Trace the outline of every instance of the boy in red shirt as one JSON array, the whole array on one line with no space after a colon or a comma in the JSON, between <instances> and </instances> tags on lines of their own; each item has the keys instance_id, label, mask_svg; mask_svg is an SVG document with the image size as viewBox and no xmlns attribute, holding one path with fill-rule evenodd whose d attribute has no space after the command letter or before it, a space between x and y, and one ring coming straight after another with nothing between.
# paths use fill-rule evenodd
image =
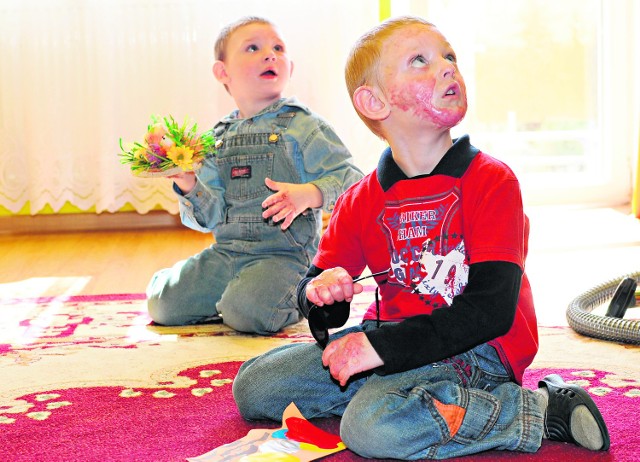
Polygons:
<instances>
[{"instance_id":1,"label":"boy in red shirt","mask_svg":"<svg viewBox=\"0 0 640 462\"><path fill-rule=\"evenodd\" d=\"M307 418L342 415L340 434L347 447L366 458L437 459L462 456L492 449L536 452L544 437L575 443L593 450L608 450L609 438L604 420L587 392L555 375L543 379L537 392L521 387L523 372L531 363L538 349L537 326L531 291L524 269L527 252L528 220L524 213L518 180L508 166L473 147L467 136L452 140L449 130L461 121L467 110L466 90L452 47L433 25L415 16L386 21L362 37L352 51L346 66L347 86L358 114L371 130L389 143L376 170L341 195L312 266L298 288L299 304L323 350L314 344L286 345L244 363L234 384L234 397L244 418L279 420L286 405L293 401ZM364 288L353 280L367 267L376 274L380 298L370 306L361 325L337 332L329 340L326 329L344 324L352 297Z\"/></svg>"}]
</instances>

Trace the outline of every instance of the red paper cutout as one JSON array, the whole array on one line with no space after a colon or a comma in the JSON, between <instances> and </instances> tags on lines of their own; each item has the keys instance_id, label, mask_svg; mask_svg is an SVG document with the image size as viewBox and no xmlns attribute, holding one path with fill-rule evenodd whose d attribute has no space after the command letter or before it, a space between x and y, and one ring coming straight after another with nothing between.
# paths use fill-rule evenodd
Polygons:
<instances>
[{"instance_id":1,"label":"red paper cutout","mask_svg":"<svg viewBox=\"0 0 640 462\"><path fill-rule=\"evenodd\" d=\"M289 417L285 421L288 430L287 433L287 438L296 441L312 444L323 449L335 449L341 441L340 437L324 431L316 427L306 420L302 418L294 417Z\"/></svg>"}]
</instances>

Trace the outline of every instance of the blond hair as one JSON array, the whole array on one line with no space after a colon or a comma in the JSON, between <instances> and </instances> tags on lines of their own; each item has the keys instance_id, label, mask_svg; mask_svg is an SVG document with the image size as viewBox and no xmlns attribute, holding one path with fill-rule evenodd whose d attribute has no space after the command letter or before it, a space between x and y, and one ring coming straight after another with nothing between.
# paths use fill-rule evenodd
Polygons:
<instances>
[{"instance_id":1,"label":"blond hair","mask_svg":"<svg viewBox=\"0 0 640 462\"><path fill-rule=\"evenodd\" d=\"M262 24L271 26L275 28L276 26L270 21L262 17L254 16L247 16L241 18L236 21L225 26L220 32L216 40L214 47L214 58L220 61L224 61L226 54L226 48L232 34L240 28L253 24Z\"/></svg>"},{"instance_id":2,"label":"blond hair","mask_svg":"<svg viewBox=\"0 0 640 462\"><path fill-rule=\"evenodd\" d=\"M353 104L353 97L356 89L364 85L376 86L384 91L380 84L379 65L382 47L388 38L396 31L410 25L421 24L426 26L435 27L433 24L419 17L411 16L401 16L384 21L367 32L358 39L349 53L345 67L345 79L349 95ZM370 119L363 115L354 104L357 114L374 134L382 137L379 121Z\"/></svg>"}]
</instances>

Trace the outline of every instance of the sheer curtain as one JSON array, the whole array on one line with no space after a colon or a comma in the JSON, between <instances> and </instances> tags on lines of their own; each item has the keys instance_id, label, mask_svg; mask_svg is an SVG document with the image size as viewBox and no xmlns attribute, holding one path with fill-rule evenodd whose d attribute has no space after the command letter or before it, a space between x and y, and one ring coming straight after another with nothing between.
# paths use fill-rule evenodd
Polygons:
<instances>
[{"instance_id":1,"label":"sheer curtain","mask_svg":"<svg viewBox=\"0 0 640 462\"><path fill-rule=\"evenodd\" d=\"M632 212L635 217L640 219L640 138L639 136L638 145L638 154L636 163L635 168L635 179L633 195L632 200Z\"/></svg>"},{"instance_id":2,"label":"sheer curtain","mask_svg":"<svg viewBox=\"0 0 640 462\"><path fill-rule=\"evenodd\" d=\"M187 116L206 129L233 108L233 102L212 76L213 42L222 26L247 14L266 16L280 26L296 68L286 95L295 95L332 124L366 171L374 167L381 145L356 117L344 86L343 69L347 51L358 36L378 21L378 0L319 0L315 1L279 0L0 0L0 204L14 214L28 204L33 215L48 204L56 212L67 202L85 211L93 206L97 212L116 212L129 202L141 214L158 207L176 214L177 204L168 179L136 179L118 159L118 139L132 141L141 139L152 114L171 115L181 122Z\"/></svg>"}]
</instances>

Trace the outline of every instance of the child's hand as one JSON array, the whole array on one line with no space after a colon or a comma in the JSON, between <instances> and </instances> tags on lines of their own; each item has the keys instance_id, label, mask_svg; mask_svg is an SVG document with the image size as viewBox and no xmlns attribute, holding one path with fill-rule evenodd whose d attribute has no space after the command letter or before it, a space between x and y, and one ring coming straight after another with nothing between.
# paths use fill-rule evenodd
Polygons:
<instances>
[{"instance_id":1,"label":"child's hand","mask_svg":"<svg viewBox=\"0 0 640 462\"><path fill-rule=\"evenodd\" d=\"M330 374L339 382L341 386L345 386L349 378L358 373L370 370L383 365L384 363L363 332L351 333L329 343L325 349L322 356L323 365L329 368Z\"/></svg>"},{"instance_id":2,"label":"child's hand","mask_svg":"<svg viewBox=\"0 0 640 462\"><path fill-rule=\"evenodd\" d=\"M265 183L268 188L277 192L263 201L262 206L265 209L262 215L264 219L272 218L275 223L284 220L281 225L281 229L286 230L297 216L309 208L316 208L322 206L323 197L321 192L314 184L298 184L275 182L269 178L265 178Z\"/></svg>"},{"instance_id":3,"label":"child's hand","mask_svg":"<svg viewBox=\"0 0 640 462\"><path fill-rule=\"evenodd\" d=\"M184 194L188 194L196 185L196 176L194 172L185 172L177 174L166 177L173 180L178 187Z\"/></svg>"},{"instance_id":4,"label":"child's hand","mask_svg":"<svg viewBox=\"0 0 640 462\"><path fill-rule=\"evenodd\" d=\"M345 269L340 267L330 269L326 270L309 282L306 287L306 297L312 303L318 306L330 305L336 302L346 301L351 302L354 295L363 292L363 286L358 283L353 284L353 279Z\"/></svg>"}]
</instances>

